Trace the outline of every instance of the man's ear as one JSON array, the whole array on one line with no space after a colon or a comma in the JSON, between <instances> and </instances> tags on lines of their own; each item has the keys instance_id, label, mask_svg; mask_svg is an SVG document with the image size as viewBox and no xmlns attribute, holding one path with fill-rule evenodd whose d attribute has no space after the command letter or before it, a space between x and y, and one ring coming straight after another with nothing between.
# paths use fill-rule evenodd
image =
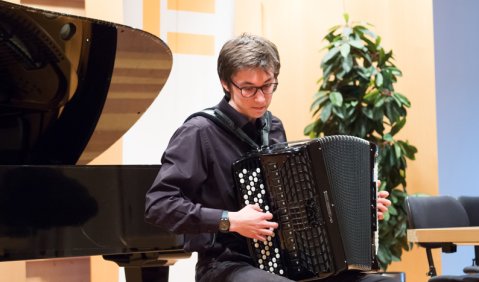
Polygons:
<instances>
[{"instance_id":1,"label":"man's ear","mask_svg":"<svg viewBox=\"0 0 479 282\"><path fill-rule=\"evenodd\" d=\"M229 93L230 92L229 87L229 85L226 81L222 80L221 79L221 84L224 90L224 91Z\"/></svg>"}]
</instances>

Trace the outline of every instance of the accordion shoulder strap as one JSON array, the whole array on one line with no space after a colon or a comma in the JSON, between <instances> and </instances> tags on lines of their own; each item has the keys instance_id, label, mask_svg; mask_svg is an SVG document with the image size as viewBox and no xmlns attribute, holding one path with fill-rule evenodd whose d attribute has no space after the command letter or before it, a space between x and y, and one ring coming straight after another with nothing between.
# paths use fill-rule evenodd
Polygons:
<instances>
[{"instance_id":1,"label":"accordion shoulder strap","mask_svg":"<svg viewBox=\"0 0 479 282\"><path fill-rule=\"evenodd\" d=\"M261 147L255 142L239 127L225 114L216 108L208 108L198 112L194 113L187 118L185 122L192 118L196 116L202 116L207 118L213 121L217 125L223 129L231 133L254 149L260 149ZM262 118L265 123L265 125L262 130L262 146L268 146L269 142L269 134L271 123L271 114L268 110Z\"/></svg>"}]
</instances>

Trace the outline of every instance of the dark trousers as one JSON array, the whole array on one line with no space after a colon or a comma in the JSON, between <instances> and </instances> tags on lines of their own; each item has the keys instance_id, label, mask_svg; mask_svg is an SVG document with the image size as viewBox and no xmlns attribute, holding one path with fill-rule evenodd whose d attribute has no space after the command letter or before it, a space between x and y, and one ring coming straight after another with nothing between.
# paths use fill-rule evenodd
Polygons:
<instances>
[{"instance_id":1,"label":"dark trousers","mask_svg":"<svg viewBox=\"0 0 479 282\"><path fill-rule=\"evenodd\" d=\"M293 281L284 277L273 274L257 268L244 261L232 262L234 261L216 261L206 269L202 268L199 272L197 267L196 281L201 282L219 281L224 282L289 282ZM356 271L346 271L333 277L322 279L319 281L324 282L395 282L396 280L390 277L383 276L376 274L366 274Z\"/></svg>"}]
</instances>

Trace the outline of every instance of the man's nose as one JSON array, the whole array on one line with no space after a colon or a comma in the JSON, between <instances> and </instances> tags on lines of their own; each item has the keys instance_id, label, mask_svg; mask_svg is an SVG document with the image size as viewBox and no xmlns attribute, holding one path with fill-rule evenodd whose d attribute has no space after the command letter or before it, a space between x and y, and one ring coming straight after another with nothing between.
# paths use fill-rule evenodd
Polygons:
<instances>
[{"instance_id":1,"label":"man's nose","mask_svg":"<svg viewBox=\"0 0 479 282\"><path fill-rule=\"evenodd\" d=\"M260 102L265 100L265 95L262 89L260 87L259 89L258 87L257 92L255 95L255 100Z\"/></svg>"}]
</instances>

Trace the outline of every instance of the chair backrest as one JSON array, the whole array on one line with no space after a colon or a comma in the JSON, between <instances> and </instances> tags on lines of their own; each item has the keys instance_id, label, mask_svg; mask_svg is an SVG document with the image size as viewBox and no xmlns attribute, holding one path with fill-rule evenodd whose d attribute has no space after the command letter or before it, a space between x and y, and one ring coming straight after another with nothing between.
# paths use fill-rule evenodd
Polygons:
<instances>
[{"instance_id":1,"label":"chair backrest","mask_svg":"<svg viewBox=\"0 0 479 282\"><path fill-rule=\"evenodd\" d=\"M468 215L470 223L470 226L479 226L479 196L460 196L458 199L465 209ZM479 246L474 246L474 261L473 266L464 268L464 272L479 273Z\"/></svg>"},{"instance_id":2,"label":"chair backrest","mask_svg":"<svg viewBox=\"0 0 479 282\"><path fill-rule=\"evenodd\" d=\"M458 227L466 227L470 224L468 216L465 209L459 200L451 196L443 195L439 196L406 197L406 209L408 216L408 228L435 228ZM428 282L463 281L478 281L476 276L472 275L450 276L436 276L436 271L433 260L431 250L433 248L442 248L443 251L451 252L455 252L455 245L448 242L440 243L420 243L419 245L425 247L429 265L429 270L428 275L432 277ZM467 279L472 278L472 280Z\"/></svg>"},{"instance_id":3,"label":"chair backrest","mask_svg":"<svg viewBox=\"0 0 479 282\"><path fill-rule=\"evenodd\" d=\"M468 215L471 227L472 226L479 226L479 196L462 196L458 198L458 199L465 209Z\"/></svg>"},{"instance_id":4,"label":"chair backrest","mask_svg":"<svg viewBox=\"0 0 479 282\"><path fill-rule=\"evenodd\" d=\"M419 229L420 228L431 228L454 227L464 227L469 226L469 218L464 208L458 200L451 196L442 195L438 196L420 196L408 197L406 200L406 208L408 216L408 220L409 228Z\"/></svg>"}]
</instances>

